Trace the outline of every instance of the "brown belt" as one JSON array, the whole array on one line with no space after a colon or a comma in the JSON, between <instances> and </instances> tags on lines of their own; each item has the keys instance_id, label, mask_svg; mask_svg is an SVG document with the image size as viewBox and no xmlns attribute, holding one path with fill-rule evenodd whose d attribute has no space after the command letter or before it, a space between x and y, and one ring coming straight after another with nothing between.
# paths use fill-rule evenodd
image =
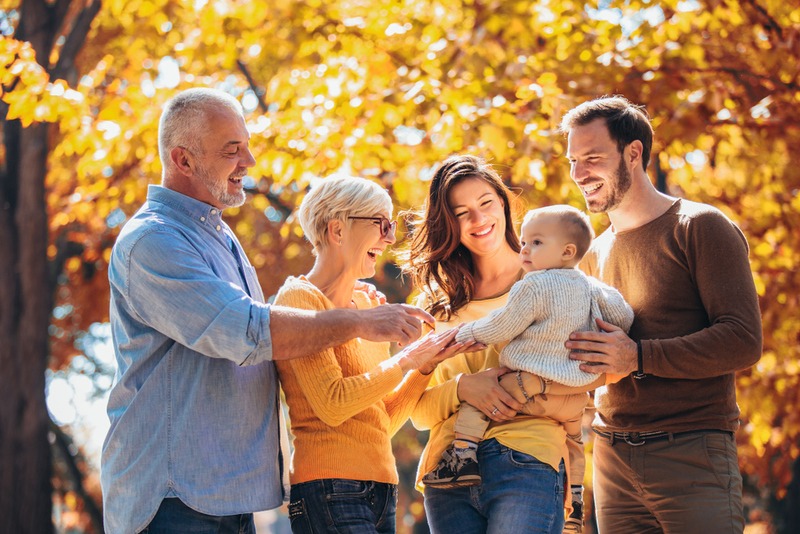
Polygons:
<instances>
[{"instance_id":1,"label":"brown belt","mask_svg":"<svg viewBox=\"0 0 800 534\"><path fill-rule=\"evenodd\" d=\"M622 441L634 447L644 445L645 443L665 439L673 440L675 436L680 436L702 432L711 432L725 434L733 437L733 432L721 430L707 430L709 429L679 432L652 431L646 432L605 432L592 428L597 435L606 439L611 446L617 441Z\"/></svg>"},{"instance_id":2,"label":"brown belt","mask_svg":"<svg viewBox=\"0 0 800 534\"><path fill-rule=\"evenodd\" d=\"M603 432L593 428L593 431L598 435L608 440L611 445L616 441L623 441L632 446L639 446L643 445L647 442L665 439L671 439L676 433L660 431L640 432Z\"/></svg>"}]
</instances>

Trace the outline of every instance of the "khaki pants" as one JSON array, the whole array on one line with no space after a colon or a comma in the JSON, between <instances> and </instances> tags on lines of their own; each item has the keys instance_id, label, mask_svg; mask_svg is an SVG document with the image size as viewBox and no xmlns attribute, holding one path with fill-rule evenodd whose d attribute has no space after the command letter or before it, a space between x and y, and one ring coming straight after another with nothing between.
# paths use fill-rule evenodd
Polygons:
<instances>
[{"instance_id":1,"label":"khaki pants","mask_svg":"<svg viewBox=\"0 0 800 534\"><path fill-rule=\"evenodd\" d=\"M612 440L598 435L595 439L593 459L594 471L594 494L599 534L714 534L742 533L744 528L742 501L742 480L738 468L736 444L731 433L716 431L699 431L673 435L668 439L656 440L633 446L622 440Z\"/></svg>"},{"instance_id":2,"label":"khaki pants","mask_svg":"<svg viewBox=\"0 0 800 534\"><path fill-rule=\"evenodd\" d=\"M567 434L567 446L569 454L569 479L571 484L578 485L583 484L585 469L585 454L583 445L581 424L583 412L589 400L588 393L569 395L535 395L527 402L518 384L515 372L503 376L500 381L500 385L517 400L524 404L520 413L551 418L561 423ZM485 414L468 403L462 403L454 427L455 432L479 438L483 436L490 423ZM524 383L526 391L541 391L537 378L534 384Z\"/></svg>"}]
</instances>

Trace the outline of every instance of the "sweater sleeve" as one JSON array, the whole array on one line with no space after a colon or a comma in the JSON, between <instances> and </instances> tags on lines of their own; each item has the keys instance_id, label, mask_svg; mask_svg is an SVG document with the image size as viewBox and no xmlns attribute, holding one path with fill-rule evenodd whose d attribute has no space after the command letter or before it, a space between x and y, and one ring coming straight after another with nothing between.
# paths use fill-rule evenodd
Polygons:
<instances>
[{"instance_id":1,"label":"sweater sleeve","mask_svg":"<svg viewBox=\"0 0 800 534\"><path fill-rule=\"evenodd\" d=\"M413 425L419 430L429 430L442 421L448 418L457 411L460 405L460 401L457 394L458 381L457 377L435 385L424 392L419 401L415 407L411 416Z\"/></svg>"},{"instance_id":2,"label":"sweater sleeve","mask_svg":"<svg viewBox=\"0 0 800 534\"><path fill-rule=\"evenodd\" d=\"M604 321L615 325L623 329L626 333L630 330L634 317L634 313L619 291L595 279L592 279L593 295L597 303Z\"/></svg>"},{"instance_id":3,"label":"sweater sleeve","mask_svg":"<svg viewBox=\"0 0 800 534\"><path fill-rule=\"evenodd\" d=\"M512 286L505 306L495 310L485 317L463 325L456 336L456 342L475 341L487 345L510 340L520 334L540 318L539 306L536 301L537 293L537 287L530 278L526 277Z\"/></svg>"},{"instance_id":4,"label":"sweater sleeve","mask_svg":"<svg viewBox=\"0 0 800 534\"><path fill-rule=\"evenodd\" d=\"M758 361L761 354L762 330L759 306L748 257L748 246L742 231L718 211L710 211L694 218L686 228L686 260L711 325L695 333L677 338L642 340L643 358L643 372L665 378L699 379L719 376L748 368Z\"/></svg>"},{"instance_id":5,"label":"sweater sleeve","mask_svg":"<svg viewBox=\"0 0 800 534\"><path fill-rule=\"evenodd\" d=\"M315 415L327 425L335 427L371 406L393 390L402 381L402 372L399 365L383 362L369 372L356 376L344 377L335 351L357 351L359 340L353 340L344 345L302 358L293 359L289 361L300 387ZM321 297L304 288L296 287L282 290L276 298L275 304L303 309L318 310L326 309Z\"/></svg>"},{"instance_id":6,"label":"sweater sleeve","mask_svg":"<svg viewBox=\"0 0 800 534\"><path fill-rule=\"evenodd\" d=\"M391 437L400 429L413 412L420 398L425 391L432 378L432 373L429 375L424 375L415 369L406 375L401 385L383 399L387 412L390 417L389 434Z\"/></svg>"}]
</instances>

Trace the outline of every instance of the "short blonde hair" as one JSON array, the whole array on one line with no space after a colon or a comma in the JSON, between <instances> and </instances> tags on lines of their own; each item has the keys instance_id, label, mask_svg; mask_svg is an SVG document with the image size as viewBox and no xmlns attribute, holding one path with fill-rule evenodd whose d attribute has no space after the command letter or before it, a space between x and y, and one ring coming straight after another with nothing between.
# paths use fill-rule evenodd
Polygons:
<instances>
[{"instance_id":1,"label":"short blonde hair","mask_svg":"<svg viewBox=\"0 0 800 534\"><path fill-rule=\"evenodd\" d=\"M586 213L578 209L568 205L554 205L528 211L524 217L522 225L526 224L531 220L535 218L548 215L557 217L562 224L562 228L566 236L576 247L576 258L580 261L588 250L595 235L590 219Z\"/></svg>"},{"instance_id":2,"label":"short blonde hair","mask_svg":"<svg viewBox=\"0 0 800 534\"><path fill-rule=\"evenodd\" d=\"M385 210L391 215L394 209L391 198L386 190L376 183L364 178L334 175L323 179L306 194L298 210L298 219L307 240L311 243L315 256L327 246L328 223L337 218L348 226L352 223L347 217L368 217Z\"/></svg>"}]
</instances>

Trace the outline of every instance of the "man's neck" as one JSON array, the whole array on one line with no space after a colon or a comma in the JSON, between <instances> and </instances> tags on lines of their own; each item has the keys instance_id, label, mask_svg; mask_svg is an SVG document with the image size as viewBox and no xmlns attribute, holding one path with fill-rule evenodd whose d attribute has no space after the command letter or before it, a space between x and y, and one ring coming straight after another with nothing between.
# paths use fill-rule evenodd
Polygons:
<instances>
[{"instance_id":1,"label":"man's neck","mask_svg":"<svg viewBox=\"0 0 800 534\"><path fill-rule=\"evenodd\" d=\"M641 174L638 173L620 205L607 213L615 233L636 229L656 219L665 213L672 205L676 199L657 191L646 175L642 170Z\"/></svg>"}]
</instances>

